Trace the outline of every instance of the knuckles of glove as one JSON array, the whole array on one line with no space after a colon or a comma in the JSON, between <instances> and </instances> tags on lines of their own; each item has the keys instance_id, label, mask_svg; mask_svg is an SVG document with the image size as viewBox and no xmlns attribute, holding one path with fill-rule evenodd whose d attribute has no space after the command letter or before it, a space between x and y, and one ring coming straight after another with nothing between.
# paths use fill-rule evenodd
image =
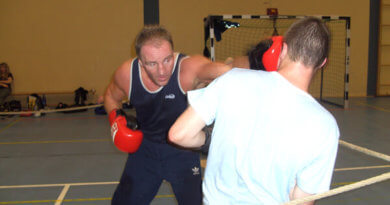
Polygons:
<instances>
[{"instance_id":1,"label":"knuckles of glove","mask_svg":"<svg viewBox=\"0 0 390 205\"><path fill-rule=\"evenodd\" d=\"M139 130L133 130L127 127L126 122L127 121L123 118L121 117L113 123L111 127L111 134L115 145L120 151L128 153L133 153L137 151L142 142L143 137L143 133Z\"/></svg>"},{"instance_id":2,"label":"knuckles of glove","mask_svg":"<svg viewBox=\"0 0 390 205\"><path fill-rule=\"evenodd\" d=\"M126 116L126 114L122 111L114 110L110 114L109 118L111 126L111 134L113 141L115 145L120 151L128 153L133 153L137 151L142 142L143 136L142 131L136 129L138 126L135 117L130 118Z\"/></svg>"},{"instance_id":3,"label":"knuckles of glove","mask_svg":"<svg viewBox=\"0 0 390 205\"><path fill-rule=\"evenodd\" d=\"M127 127L128 127L133 130L139 129L138 128L138 124L136 118L133 116L126 116L127 123Z\"/></svg>"}]
</instances>

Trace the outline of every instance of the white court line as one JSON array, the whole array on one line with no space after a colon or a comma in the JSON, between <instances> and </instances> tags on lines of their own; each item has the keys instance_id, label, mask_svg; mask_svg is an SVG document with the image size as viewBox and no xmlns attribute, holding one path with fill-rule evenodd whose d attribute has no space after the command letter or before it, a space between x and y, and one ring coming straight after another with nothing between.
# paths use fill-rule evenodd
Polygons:
<instances>
[{"instance_id":1,"label":"white court line","mask_svg":"<svg viewBox=\"0 0 390 205\"><path fill-rule=\"evenodd\" d=\"M0 189L4 189L21 188L33 188L52 187L79 186L99 185L112 185L120 183L118 182L88 182L84 183L75 183L55 184L47 184L27 185L14 185L4 186L0 186ZM376 166L356 167L334 169L335 172L340 171L359 170L370 169L389 168L390 168L390 165L380 165ZM201 161L202 167L206 165L207 161L208 160L202 159Z\"/></svg>"},{"instance_id":2,"label":"white court line","mask_svg":"<svg viewBox=\"0 0 390 205\"><path fill-rule=\"evenodd\" d=\"M66 194L68 191L70 187L70 185L68 184L66 185L65 185L63 189L57 199L55 204L53 205L61 205L63 200L64 199Z\"/></svg>"}]
</instances>

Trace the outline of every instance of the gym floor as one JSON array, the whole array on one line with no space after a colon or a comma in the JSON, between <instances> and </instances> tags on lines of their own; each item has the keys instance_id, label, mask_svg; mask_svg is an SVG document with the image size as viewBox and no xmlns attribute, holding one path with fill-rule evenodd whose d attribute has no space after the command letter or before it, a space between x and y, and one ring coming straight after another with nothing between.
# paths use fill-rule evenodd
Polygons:
<instances>
[{"instance_id":1,"label":"gym floor","mask_svg":"<svg viewBox=\"0 0 390 205\"><path fill-rule=\"evenodd\" d=\"M127 155L116 150L111 141L107 117L103 115L96 115L91 108L89 111L69 114L61 113L49 113L40 117L4 117L0 121L0 204L95 204L110 204L111 197L119 180ZM341 132L341 140L390 156L390 98L386 97L379 98L350 98L350 108L346 110L324 104L337 119ZM334 188L349 184L382 174L390 171L390 162L340 145L331 187ZM340 204L349 205L372 204L381 205L390 204L390 179L348 192L318 200L317 204L322 205ZM169 183L164 182L151 205L177 204Z\"/></svg>"}]
</instances>

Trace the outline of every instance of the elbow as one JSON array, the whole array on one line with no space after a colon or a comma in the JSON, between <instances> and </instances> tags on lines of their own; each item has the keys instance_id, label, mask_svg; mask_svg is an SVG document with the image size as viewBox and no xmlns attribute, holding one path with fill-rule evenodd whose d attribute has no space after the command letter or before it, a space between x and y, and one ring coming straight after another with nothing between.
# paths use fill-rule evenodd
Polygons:
<instances>
[{"instance_id":1,"label":"elbow","mask_svg":"<svg viewBox=\"0 0 390 205\"><path fill-rule=\"evenodd\" d=\"M180 132L180 131L174 124L169 131L168 134L168 140L173 143L175 144L179 144L180 146L180 142L183 140L184 136L182 132Z\"/></svg>"},{"instance_id":2,"label":"elbow","mask_svg":"<svg viewBox=\"0 0 390 205\"><path fill-rule=\"evenodd\" d=\"M180 141L180 137L177 135L177 131L176 130L171 128L169 131L168 136L168 140L173 143L177 144L178 141Z\"/></svg>"}]
</instances>

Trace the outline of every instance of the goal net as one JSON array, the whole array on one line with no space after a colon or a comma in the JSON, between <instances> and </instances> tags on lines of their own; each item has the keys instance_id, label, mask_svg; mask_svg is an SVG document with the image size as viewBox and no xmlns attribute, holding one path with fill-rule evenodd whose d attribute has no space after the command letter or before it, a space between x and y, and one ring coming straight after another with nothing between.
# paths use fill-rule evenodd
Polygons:
<instances>
[{"instance_id":1,"label":"goal net","mask_svg":"<svg viewBox=\"0 0 390 205\"><path fill-rule=\"evenodd\" d=\"M248 50L262 40L270 37L274 35L283 35L290 25L305 16L267 16L245 15L222 15L218 16L208 16L205 20L205 46L204 55L208 56L214 61L223 61L229 57L241 56L246 54ZM340 106L344 108L348 108L348 71L349 61L350 17L316 16L324 21L328 27L331 33L330 49L327 66L316 74L309 89L311 95L321 101Z\"/></svg>"}]
</instances>

